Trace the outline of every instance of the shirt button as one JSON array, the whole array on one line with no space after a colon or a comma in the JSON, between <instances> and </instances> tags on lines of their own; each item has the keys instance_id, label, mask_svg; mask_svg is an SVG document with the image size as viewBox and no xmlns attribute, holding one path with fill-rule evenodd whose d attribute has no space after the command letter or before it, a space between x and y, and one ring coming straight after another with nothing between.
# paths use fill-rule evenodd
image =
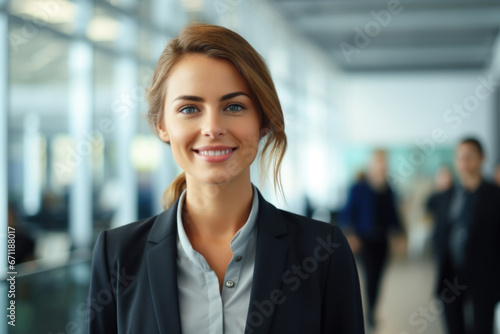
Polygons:
<instances>
[{"instance_id":1,"label":"shirt button","mask_svg":"<svg viewBox=\"0 0 500 334\"><path fill-rule=\"evenodd\" d=\"M225 282L226 286L229 288L230 288L234 287L235 283L231 280L229 280Z\"/></svg>"},{"instance_id":2,"label":"shirt button","mask_svg":"<svg viewBox=\"0 0 500 334\"><path fill-rule=\"evenodd\" d=\"M240 261L242 258L242 256L237 256L235 259L235 261Z\"/></svg>"}]
</instances>

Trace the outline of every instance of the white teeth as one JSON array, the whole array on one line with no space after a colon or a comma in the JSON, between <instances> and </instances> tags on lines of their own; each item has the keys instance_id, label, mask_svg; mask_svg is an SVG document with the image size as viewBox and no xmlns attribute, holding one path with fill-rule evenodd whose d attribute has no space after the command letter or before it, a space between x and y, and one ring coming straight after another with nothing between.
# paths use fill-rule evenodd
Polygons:
<instances>
[{"instance_id":1,"label":"white teeth","mask_svg":"<svg viewBox=\"0 0 500 334\"><path fill-rule=\"evenodd\" d=\"M218 156L227 154L231 152L232 150L233 149L228 149L226 150L208 151L199 151L200 156L201 155L208 156Z\"/></svg>"}]
</instances>

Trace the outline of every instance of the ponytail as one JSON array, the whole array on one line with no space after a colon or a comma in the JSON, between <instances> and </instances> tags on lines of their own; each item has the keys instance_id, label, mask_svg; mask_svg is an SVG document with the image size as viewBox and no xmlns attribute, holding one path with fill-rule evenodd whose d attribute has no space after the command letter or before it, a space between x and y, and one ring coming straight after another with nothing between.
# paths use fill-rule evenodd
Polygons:
<instances>
[{"instance_id":1,"label":"ponytail","mask_svg":"<svg viewBox=\"0 0 500 334\"><path fill-rule=\"evenodd\" d=\"M173 206L178 199L182 193L186 188L186 176L184 172L180 173L174 180L167 188L164 192L162 198L162 205L165 210Z\"/></svg>"}]
</instances>

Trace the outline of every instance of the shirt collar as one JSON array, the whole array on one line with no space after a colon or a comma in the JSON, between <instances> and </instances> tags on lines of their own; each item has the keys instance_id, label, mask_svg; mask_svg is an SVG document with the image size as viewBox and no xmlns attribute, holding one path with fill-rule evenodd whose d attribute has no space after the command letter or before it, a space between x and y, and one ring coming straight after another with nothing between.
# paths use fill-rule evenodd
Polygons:
<instances>
[{"instance_id":1,"label":"shirt collar","mask_svg":"<svg viewBox=\"0 0 500 334\"><path fill-rule=\"evenodd\" d=\"M253 185L253 197L251 210L248 218L244 225L236 232L230 243L230 247L234 254L234 252L241 247L246 245L250 239L256 237L256 223L259 203L258 199L257 190ZM186 192L186 188L179 197L179 203L177 209L177 223L178 239L182 248L189 259L197 266L205 270L211 270L201 254L194 250L185 232L182 219L182 213Z\"/></svg>"}]
</instances>

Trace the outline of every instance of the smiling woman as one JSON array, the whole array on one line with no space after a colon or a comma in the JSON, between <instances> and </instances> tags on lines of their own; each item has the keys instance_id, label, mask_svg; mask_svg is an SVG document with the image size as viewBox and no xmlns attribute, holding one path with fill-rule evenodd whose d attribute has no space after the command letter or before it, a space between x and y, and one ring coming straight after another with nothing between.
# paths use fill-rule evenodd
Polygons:
<instances>
[{"instance_id":1,"label":"smiling woman","mask_svg":"<svg viewBox=\"0 0 500 334\"><path fill-rule=\"evenodd\" d=\"M261 154L261 164L262 174L266 174L269 166L274 164L274 172L275 188L281 191L280 168L287 144L284 128L284 117L274 84L268 70L260 55L240 35L224 33L219 29L205 25L196 25L184 30L178 38L171 40L160 57L154 73L153 83L149 91L148 100L149 104L148 119L151 126L165 142L161 130L165 128L162 124L169 115L169 109L178 106L184 106L183 113L192 113L196 110L195 103L207 105L206 97L221 92L222 96L211 96L221 103L225 102L229 110L236 113L235 107L239 110L247 109L243 116L254 114L261 118L260 133L254 133L253 137L247 137L247 141L257 140L267 134L267 139ZM163 199L164 207L168 208L175 202L185 188L185 175L181 174L167 190ZM251 153L257 151L257 146L250 149L240 150L248 160L255 160ZM222 69L223 73L217 73L216 69ZM213 91L205 90L208 85ZM203 93L194 95L195 91ZM244 102L250 104L246 108ZM177 85L182 83L182 89ZM240 120L243 124L246 120Z\"/></svg>"},{"instance_id":2,"label":"smiling woman","mask_svg":"<svg viewBox=\"0 0 500 334\"><path fill-rule=\"evenodd\" d=\"M352 253L343 234L337 227L277 209L265 200L250 180L250 166L257 157L260 141L264 141L261 156L261 165L264 174L272 165L276 189L281 190L280 167L287 145L282 109L270 74L260 55L239 35L223 27L196 23L184 29L179 36L168 43L157 64L148 97L149 106L148 121L161 140L170 145L175 159L184 172L168 187L163 198L165 211L156 216L101 233L94 248L86 333L362 333L364 329L358 277ZM132 278L124 284L119 283L122 276Z\"/></svg>"},{"instance_id":3,"label":"smiling woman","mask_svg":"<svg viewBox=\"0 0 500 334\"><path fill-rule=\"evenodd\" d=\"M187 193L187 202L193 202L192 194L197 195L196 203L209 203L204 197L223 187L234 195L240 193L239 189L247 189L247 200L251 194L249 167L257 153L259 140L266 131L262 123L262 112L246 81L230 61L217 58L210 58L202 54L186 54L174 65L169 74L165 87L166 93L161 117L155 125L161 140L170 143L176 161L186 174L179 182L185 182L191 187L196 187L199 191ZM174 202L179 197L174 194L173 198L167 198L165 202ZM283 140L281 156L284 152L285 140ZM280 128L283 132L283 122L281 118ZM175 189L185 188L174 184ZM244 154L249 151L253 154Z\"/></svg>"}]
</instances>

